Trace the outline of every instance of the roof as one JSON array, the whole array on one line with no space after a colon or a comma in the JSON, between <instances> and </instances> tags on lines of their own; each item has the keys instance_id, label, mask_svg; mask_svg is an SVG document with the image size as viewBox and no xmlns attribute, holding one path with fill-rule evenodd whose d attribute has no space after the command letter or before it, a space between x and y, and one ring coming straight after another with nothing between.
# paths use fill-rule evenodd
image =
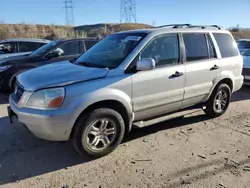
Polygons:
<instances>
[{"instance_id":1,"label":"roof","mask_svg":"<svg viewBox=\"0 0 250 188\"><path fill-rule=\"evenodd\" d=\"M50 40L42 39L28 38L11 38L13 39L8 39L0 40L0 43L7 42L36 42L43 43L47 43L52 42Z\"/></svg>"},{"instance_id":2,"label":"roof","mask_svg":"<svg viewBox=\"0 0 250 188\"><path fill-rule=\"evenodd\" d=\"M172 25L168 25L156 27L154 27L147 29L132 30L119 32L120 33L156 33L162 33L183 32L215 32L228 33L229 31L222 28L216 25L206 26L199 25L183 24L174 24Z\"/></svg>"}]
</instances>

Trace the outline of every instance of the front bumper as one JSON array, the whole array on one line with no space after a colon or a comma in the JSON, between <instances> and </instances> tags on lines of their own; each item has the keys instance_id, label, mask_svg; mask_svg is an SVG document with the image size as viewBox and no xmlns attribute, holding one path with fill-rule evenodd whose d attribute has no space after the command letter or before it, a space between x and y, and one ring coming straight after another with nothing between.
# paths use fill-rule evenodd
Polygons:
<instances>
[{"instance_id":1,"label":"front bumper","mask_svg":"<svg viewBox=\"0 0 250 188\"><path fill-rule=\"evenodd\" d=\"M8 111L9 117L11 122L13 122L13 119L17 119L19 123L20 122L26 125L26 126L30 131L32 133L37 137L41 139L52 141L65 141L69 140L71 132L73 125L71 122L72 116L71 114L74 113L69 110L43 110L27 108L20 108L14 101L12 97L12 95L11 94L9 98L10 106L8 107Z\"/></svg>"}]
</instances>

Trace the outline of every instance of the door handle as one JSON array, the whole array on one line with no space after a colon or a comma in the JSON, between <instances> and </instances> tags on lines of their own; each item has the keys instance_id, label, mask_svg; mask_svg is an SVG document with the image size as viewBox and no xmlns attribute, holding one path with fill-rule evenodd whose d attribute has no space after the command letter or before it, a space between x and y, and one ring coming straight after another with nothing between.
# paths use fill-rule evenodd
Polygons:
<instances>
[{"instance_id":1,"label":"door handle","mask_svg":"<svg viewBox=\"0 0 250 188\"><path fill-rule=\"evenodd\" d=\"M209 70L216 70L220 68L219 66L215 65Z\"/></svg>"},{"instance_id":2,"label":"door handle","mask_svg":"<svg viewBox=\"0 0 250 188\"><path fill-rule=\"evenodd\" d=\"M172 75L172 77L176 77L183 76L185 74L182 72L176 71L175 74Z\"/></svg>"}]
</instances>

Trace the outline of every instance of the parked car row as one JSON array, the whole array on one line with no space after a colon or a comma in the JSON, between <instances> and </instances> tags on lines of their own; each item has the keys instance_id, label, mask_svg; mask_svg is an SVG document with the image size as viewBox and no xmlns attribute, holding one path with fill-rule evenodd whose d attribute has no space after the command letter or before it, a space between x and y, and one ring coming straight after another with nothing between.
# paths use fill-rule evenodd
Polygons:
<instances>
[{"instance_id":1,"label":"parked car row","mask_svg":"<svg viewBox=\"0 0 250 188\"><path fill-rule=\"evenodd\" d=\"M185 24L167 25L150 29L120 32L109 35L88 50L79 57L70 61L65 59L72 59L77 54L82 52L82 43L78 40L55 42L48 44L34 52L28 61L16 61L1 65L4 71L12 70L11 66L18 67L18 62L29 65L33 62L37 65L45 65L17 75L13 93L9 97L8 113L11 122L16 119L23 124L35 135L39 138L52 141L72 141L77 151L84 156L94 158L103 156L115 150L122 141L125 134L129 132L133 126L141 128L152 124L152 121L160 117L171 118L173 113L181 115L191 109L202 108L207 115L214 118L223 115L228 109L232 93L239 90L242 86L244 79L242 75L243 61L233 37L230 32L218 26L201 26ZM52 58L59 62L46 65ZM64 49L61 45L74 44ZM34 55L38 54L38 59L32 60ZM65 53L68 58L58 56ZM77 44L81 48L76 48ZM74 55L70 52L74 50ZM39 59L43 59L40 64Z\"/></svg>"},{"instance_id":2,"label":"parked car row","mask_svg":"<svg viewBox=\"0 0 250 188\"><path fill-rule=\"evenodd\" d=\"M40 66L65 60L72 60L78 57L85 52L95 44L99 41L99 39L87 38L80 38L76 39L71 39L59 40L53 41L44 45L36 50L30 54L20 55L0 61L0 90L5 91L14 91L14 84L16 80L16 76L21 73L26 71Z\"/></svg>"}]
</instances>

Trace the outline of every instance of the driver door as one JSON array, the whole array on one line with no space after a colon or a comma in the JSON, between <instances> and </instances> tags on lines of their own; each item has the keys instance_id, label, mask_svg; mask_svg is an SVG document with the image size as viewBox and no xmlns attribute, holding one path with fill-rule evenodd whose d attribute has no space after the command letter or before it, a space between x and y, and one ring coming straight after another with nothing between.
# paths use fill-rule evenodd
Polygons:
<instances>
[{"instance_id":1,"label":"driver door","mask_svg":"<svg viewBox=\"0 0 250 188\"><path fill-rule=\"evenodd\" d=\"M184 98L185 67L180 61L180 56L179 39L178 34L169 34L163 35L153 38L141 53L141 59L146 58L153 58L156 63L155 69L147 71L142 71L135 73L132 77L132 98L136 121L145 119L165 114L169 112L177 110L181 108L182 102Z\"/></svg>"}]
</instances>

